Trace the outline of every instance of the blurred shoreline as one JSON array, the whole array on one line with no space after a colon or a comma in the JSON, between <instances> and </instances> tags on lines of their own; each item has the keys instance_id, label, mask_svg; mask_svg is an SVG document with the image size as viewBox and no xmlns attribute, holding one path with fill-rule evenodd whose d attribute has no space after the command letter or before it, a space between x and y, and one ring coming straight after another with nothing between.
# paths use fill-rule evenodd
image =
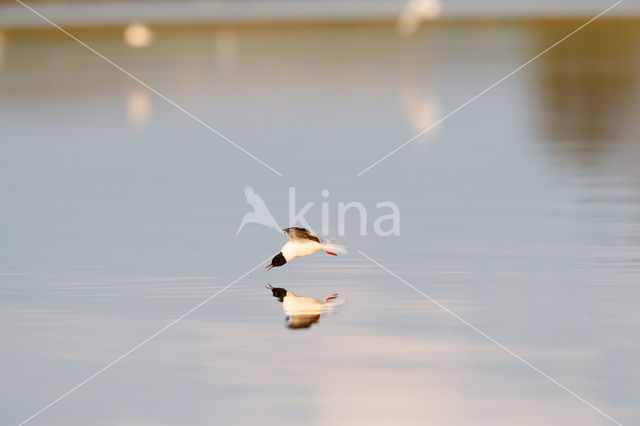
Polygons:
<instances>
[{"instance_id":1,"label":"blurred shoreline","mask_svg":"<svg viewBox=\"0 0 640 426\"><path fill-rule=\"evenodd\" d=\"M408 1L390 0L375 1L293 0L181 1L150 1L140 0L127 2L97 1L92 2L82 1L53 2L40 0L26 3L58 25L67 28L98 28L121 27L136 21L159 27L210 26L231 24L256 26L290 24L387 24L396 22L403 14L413 13L423 22L440 24L465 23L511 23L568 20L589 20L614 2L569 0L561 3L544 0L540 2L514 2L502 1L487 2L423 0ZM0 2L0 30L24 30L52 28L50 24L17 2L4 0ZM599 19L603 20L640 20L640 3L623 2Z\"/></svg>"}]
</instances>

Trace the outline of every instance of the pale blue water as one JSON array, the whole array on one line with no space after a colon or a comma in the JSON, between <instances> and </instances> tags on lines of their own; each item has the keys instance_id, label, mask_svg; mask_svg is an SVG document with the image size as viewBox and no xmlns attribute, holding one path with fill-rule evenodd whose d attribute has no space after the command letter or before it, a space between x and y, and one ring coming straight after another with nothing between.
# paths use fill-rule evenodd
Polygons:
<instances>
[{"instance_id":1,"label":"pale blue water","mask_svg":"<svg viewBox=\"0 0 640 426\"><path fill-rule=\"evenodd\" d=\"M638 115L640 111L640 38L634 24L598 24L580 33L359 178L354 175L576 27L569 23L550 26L444 26L421 30L414 38L400 39L391 27L243 28L223 36L216 30L158 32L151 48L128 49L114 33L79 32L83 40L283 173L276 175L72 41L46 33L43 40L9 32L0 64L0 124L2 131L0 165L0 378L0 423L17 424L277 251L286 238L253 224L235 236L241 218L249 209L242 190L249 184L265 199L280 224L287 225L289 186L296 186L298 207L315 201L307 219L319 229L322 201L330 206L330 233L337 234L337 202L360 201L368 208L367 237L360 236L356 214L348 216L347 235L337 238L352 250L342 258L318 254L266 272L262 267L28 423L33 425L336 424L487 424L612 424L605 418L355 252L363 251L623 424L640 421L639 271L640 217ZM266 283L322 299L337 291L349 303L306 330L287 330L282 308L264 287ZM372 231L380 201L394 201L402 212L400 237L376 237Z\"/></svg>"}]
</instances>

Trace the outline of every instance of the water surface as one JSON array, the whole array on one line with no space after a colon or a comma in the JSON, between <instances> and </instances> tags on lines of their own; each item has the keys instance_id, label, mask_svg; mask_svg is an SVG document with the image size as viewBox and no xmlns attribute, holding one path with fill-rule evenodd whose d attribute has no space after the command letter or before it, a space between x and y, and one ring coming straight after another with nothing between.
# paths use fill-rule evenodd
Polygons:
<instances>
[{"instance_id":1,"label":"water surface","mask_svg":"<svg viewBox=\"0 0 640 426\"><path fill-rule=\"evenodd\" d=\"M267 272L260 268L30 422L34 425L329 424L531 424L611 424L608 420L355 252L359 249L506 346L623 424L640 422L639 274L640 270L639 183L640 44L637 24L600 22L586 28L360 178L354 175L578 26L577 22L552 24L435 26L403 39L388 26L334 26L182 30L158 30L150 48L129 49L116 31L79 31L83 40L284 174L279 177L74 42L56 34L7 33L0 63L0 196L0 340L0 418L5 425L20 422L277 251L286 238L254 224L234 235L245 212L244 185L251 185L263 197L280 223L287 225L289 187L296 186L297 204L316 202L306 219L319 225L323 200L329 204L331 234L337 233L337 202L359 201L368 207L367 236L360 236L358 218L350 214L342 241L352 249L346 257L316 255ZM322 300L337 291L349 304L305 330L288 330L282 308L264 286L268 283ZM394 201L401 209L401 236L379 238L372 233L376 202Z\"/></svg>"}]
</instances>

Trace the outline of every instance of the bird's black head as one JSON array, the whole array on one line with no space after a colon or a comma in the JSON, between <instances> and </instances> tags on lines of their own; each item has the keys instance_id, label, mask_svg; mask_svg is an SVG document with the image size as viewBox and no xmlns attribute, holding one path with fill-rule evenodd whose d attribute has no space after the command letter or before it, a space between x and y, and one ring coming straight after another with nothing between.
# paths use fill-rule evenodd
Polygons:
<instances>
[{"instance_id":1,"label":"bird's black head","mask_svg":"<svg viewBox=\"0 0 640 426\"><path fill-rule=\"evenodd\" d=\"M286 297L287 290L283 288L276 288L272 287L270 284L266 287L272 291L272 295L280 301L278 302L283 302L284 297Z\"/></svg>"},{"instance_id":2,"label":"bird's black head","mask_svg":"<svg viewBox=\"0 0 640 426\"><path fill-rule=\"evenodd\" d=\"M287 262L285 258L282 253L282 252L279 253L273 257L271 264L266 267L267 271L274 267L282 266L283 265Z\"/></svg>"}]
</instances>

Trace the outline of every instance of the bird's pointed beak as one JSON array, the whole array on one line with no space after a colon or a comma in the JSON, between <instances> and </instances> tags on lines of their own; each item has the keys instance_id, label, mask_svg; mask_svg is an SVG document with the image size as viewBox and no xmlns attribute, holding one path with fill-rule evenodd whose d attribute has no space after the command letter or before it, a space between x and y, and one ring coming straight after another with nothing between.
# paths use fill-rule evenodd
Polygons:
<instances>
[{"instance_id":1,"label":"bird's pointed beak","mask_svg":"<svg viewBox=\"0 0 640 426\"><path fill-rule=\"evenodd\" d=\"M271 263L270 265L268 265L264 268L268 271L270 270L274 267L273 266Z\"/></svg>"}]
</instances>

